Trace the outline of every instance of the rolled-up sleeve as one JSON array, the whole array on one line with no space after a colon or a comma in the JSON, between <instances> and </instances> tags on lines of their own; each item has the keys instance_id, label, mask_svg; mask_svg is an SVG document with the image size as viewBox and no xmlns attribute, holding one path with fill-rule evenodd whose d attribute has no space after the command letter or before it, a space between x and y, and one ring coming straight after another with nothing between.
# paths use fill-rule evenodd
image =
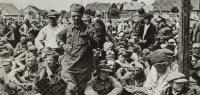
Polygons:
<instances>
[{"instance_id":1,"label":"rolled-up sleeve","mask_svg":"<svg viewBox=\"0 0 200 95\"><path fill-rule=\"evenodd\" d=\"M110 76L111 77L109 77L112 82L114 88L113 89L110 93L106 94L109 95L117 95L121 93L122 91L122 86L119 81L115 78Z\"/></svg>"}]
</instances>

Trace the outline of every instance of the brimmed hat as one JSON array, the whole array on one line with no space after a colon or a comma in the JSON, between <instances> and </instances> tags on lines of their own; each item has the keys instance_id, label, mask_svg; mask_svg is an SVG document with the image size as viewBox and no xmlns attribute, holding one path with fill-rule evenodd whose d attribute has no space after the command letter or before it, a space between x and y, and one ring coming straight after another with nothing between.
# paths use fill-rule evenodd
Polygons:
<instances>
[{"instance_id":1,"label":"brimmed hat","mask_svg":"<svg viewBox=\"0 0 200 95\"><path fill-rule=\"evenodd\" d=\"M102 63L98 65L99 70L102 71L108 72L112 72L112 71L109 66L104 63Z\"/></svg>"},{"instance_id":2,"label":"brimmed hat","mask_svg":"<svg viewBox=\"0 0 200 95\"><path fill-rule=\"evenodd\" d=\"M82 15L84 11L84 7L82 5L78 4L72 4L70 7L70 11L73 12L74 12L78 13Z\"/></svg>"},{"instance_id":3,"label":"brimmed hat","mask_svg":"<svg viewBox=\"0 0 200 95\"><path fill-rule=\"evenodd\" d=\"M154 54L151 54L150 59L152 65L159 63L166 62L170 62L170 59L166 54L162 53L158 53Z\"/></svg>"},{"instance_id":4,"label":"brimmed hat","mask_svg":"<svg viewBox=\"0 0 200 95\"><path fill-rule=\"evenodd\" d=\"M187 82L188 81L185 76L184 74L177 72L173 72L169 74L167 80L167 82L172 82L170 81L179 82Z\"/></svg>"}]
</instances>

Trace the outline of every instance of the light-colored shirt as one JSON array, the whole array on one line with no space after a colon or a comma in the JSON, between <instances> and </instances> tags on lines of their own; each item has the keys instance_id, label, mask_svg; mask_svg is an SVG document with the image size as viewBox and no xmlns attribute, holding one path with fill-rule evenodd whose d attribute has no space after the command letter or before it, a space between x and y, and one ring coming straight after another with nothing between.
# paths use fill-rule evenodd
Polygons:
<instances>
[{"instance_id":1,"label":"light-colored shirt","mask_svg":"<svg viewBox=\"0 0 200 95\"><path fill-rule=\"evenodd\" d=\"M150 24L146 25L148 24L145 24L143 36L143 40L145 38L147 31L150 26Z\"/></svg>"},{"instance_id":2,"label":"light-colored shirt","mask_svg":"<svg viewBox=\"0 0 200 95\"><path fill-rule=\"evenodd\" d=\"M44 27L40 30L40 31L38 35L35 40L35 44L38 49L42 49L43 47L58 48L58 46L56 40L56 35L64 29L63 26L57 25L59 26L53 27L49 25L48 25ZM45 46L44 47L42 43L44 43Z\"/></svg>"},{"instance_id":3,"label":"light-colored shirt","mask_svg":"<svg viewBox=\"0 0 200 95\"><path fill-rule=\"evenodd\" d=\"M147 88L148 92L148 95L160 95L161 91L169 86L168 85L168 84L166 80L168 79L168 76L171 72L172 71L168 68L166 72L164 74L160 75L158 74L154 66L153 65L147 77L147 79L145 83L144 82L144 87Z\"/></svg>"}]
</instances>

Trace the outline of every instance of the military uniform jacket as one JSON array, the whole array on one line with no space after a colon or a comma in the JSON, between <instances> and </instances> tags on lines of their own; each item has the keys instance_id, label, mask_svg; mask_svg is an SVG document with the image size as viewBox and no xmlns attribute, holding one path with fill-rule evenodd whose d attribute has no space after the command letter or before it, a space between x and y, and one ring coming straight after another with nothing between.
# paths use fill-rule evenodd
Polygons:
<instances>
[{"instance_id":1,"label":"military uniform jacket","mask_svg":"<svg viewBox=\"0 0 200 95\"><path fill-rule=\"evenodd\" d=\"M72 24L66 27L64 30L57 34L56 39L57 42L59 46L63 46L61 45L65 44L71 47L72 48L68 48L68 50L65 50L65 52L60 61L61 65L62 65L63 69L67 70L68 72L75 73L81 73L85 72L94 68L93 54L93 50L97 44L98 43L96 39L99 39L94 37L97 37L93 35L95 35L95 31L94 28L88 26L82 22L80 26L76 26Z\"/></svg>"}]
</instances>

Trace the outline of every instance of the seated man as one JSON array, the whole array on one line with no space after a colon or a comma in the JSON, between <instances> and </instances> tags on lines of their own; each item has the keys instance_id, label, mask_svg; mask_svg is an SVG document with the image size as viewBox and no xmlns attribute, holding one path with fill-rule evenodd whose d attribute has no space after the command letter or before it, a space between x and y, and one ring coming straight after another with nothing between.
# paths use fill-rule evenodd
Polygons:
<instances>
[{"instance_id":1,"label":"seated man","mask_svg":"<svg viewBox=\"0 0 200 95\"><path fill-rule=\"evenodd\" d=\"M144 68L142 64L138 62L134 62L133 65L134 66L129 66L125 68L125 67L120 68L116 74L117 74L118 79L122 82L124 90L123 93L125 95L132 95L133 93L137 94L135 93L145 93L145 88L144 90L143 85L146 79L146 78L143 68L144 70Z\"/></svg>"},{"instance_id":2,"label":"seated man","mask_svg":"<svg viewBox=\"0 0 200 95\"><path fill-rule=\"evenodd\" d=\"M14 51L14 55L15 57L19 55L27 50L27 43L26 42L27 40L25 35L21 35L20 42L18 43L17 44Z\"/></svg>"},{"instance_id":3,"label":"seated man","mask_svg":"<svg viewBox=\"0 0 200 95\"><path fill-rule=\"evenodd\" d=\"M18 79L17 73L23 70L24 70L25 67L17 61L12 61L14 60L10 58L6 58L8 59L4 59L1 63L1 66L4 68L1 68L0 83L0 85L3 85L0 87L4 88L1 90L4 91L8 93L10 95L16 95L16 93L17 93L21 90L23 90L24 84L21 83ZM19 66L16 68L12 68L12 67L14 64L14 62L17 63L15 64Z\"/></svg>"},{"instance_id":4,"label":"seated man","mask_svg":"<svg viewBox=\"0 0 200 95\"><path fill-rule=\"evenodd\" d=\"M190 89L186 84L188 80L187 80L185 75L181 73L177 72L172 72L174 73L169 74L169 79L168 77L167 81L169 85L169 87L168 87L163 90L162 90L160 95L199 95L194 91L197 89Z\"/></svg>"},{"instance_id":5,"label":"seated man","mask_svg":"<svg viewBox=\"0 0 200 95\"><path fill-rule=\"evenodd\" d=\"M144 87L147 89L148 95L160 95L161 89L162 91L165 87L166 89L167 82L166 80L171 72L172 72L169 67L169 66L171 63L171 59L170 55L168 55L164 52L163 51L165 50L158 50L160 51L156 51L153 55L152 53L150 60L152 65L151 70L150 70L146 80L144 84Z\"/></svg>"},{"instance_id":6,"label":"seated man","mask_svg":"<svg viewBox=\"0 0 200 95\"><path fill-rule=\"evenodd\" d=\"M108 66L104 64L100 64L98 69L98 73L99 72L97 77L94 77L87 83L85 91L85 95L116 95L120 94L122 90L122 86L121 85L114 77L110 76L109 77L109 72L111 72L111 71Z\"/></svg>"},{"instance_id":7,"label":"seated man","mask_svg":"<svg viewBox=\"0 0 200 95\"><path fill-rule=\"evenodd\" d=\"M53 55L47 55L43 63L40 63L39 70L40 68L39 73L39 77L38 77L36 82L35 84L38 89L39 89L39 93L42 95L65 95L66 84L65 83L61 78L60 73L61 75L61 68L60 64L58 64L56 60L57 60L55 56Z\"/></svg>"}]
</instances>

